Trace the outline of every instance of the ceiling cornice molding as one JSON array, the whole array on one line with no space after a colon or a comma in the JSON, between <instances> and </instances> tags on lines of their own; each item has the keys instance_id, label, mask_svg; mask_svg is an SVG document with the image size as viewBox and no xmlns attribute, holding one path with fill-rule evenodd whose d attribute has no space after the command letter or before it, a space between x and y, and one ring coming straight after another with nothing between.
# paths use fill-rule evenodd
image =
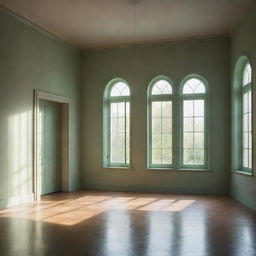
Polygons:
<instances>
[{"instance_id":1,"label":"ceiling cornice molding","mask_svg":"<svg viewBox=\"0 0 256 256\"><path fill-rule=\"evenodd\" d=\"M181 38L165 40L156 41L152 41L126 44L122 44L114 46L104 47L99 47L83 49L82 51L85 55L87 52L104 51L118 49L128 48L143 47L148 47L160 45L166 46L169 44L173 44L178 43L178 44L182 43L186 43L198 41L220 40L230 40L230 38L231 38L229 34L224 34L222 35L202 36L201 37Z\"/></svg>"},{"instance_id":2,"label":"ceiling cornice molding","mask_svg":"<svg viewBox=\"0 0 256 256\"><path fill-rule=\"evenodd\" d=\"M8 8L4 6L0 3L0 10L13 17L17 19L23 23L33 28L39 32L46 35L47 36L56 41L72 48L76 49L81 50L79 47L75 46L71 43L66 41L57 35L48 31L39 25L34 23L23 16Z\"/></svg>"}]
</instances>

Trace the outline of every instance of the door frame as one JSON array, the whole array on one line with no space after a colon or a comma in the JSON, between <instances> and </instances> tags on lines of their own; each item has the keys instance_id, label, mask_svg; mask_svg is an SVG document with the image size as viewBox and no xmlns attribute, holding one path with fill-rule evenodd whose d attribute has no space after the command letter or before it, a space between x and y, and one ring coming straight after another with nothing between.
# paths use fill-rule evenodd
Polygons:
<instances>
[{"instance_id":1,"label":"door frame","mask_svg":"<svg viewBox=\"0 0 256 256\"><path fill-rule=\"evenodd\" d=\"M41 149L38 144L39 138L39 126L38 128L39 120L39 104L40 100L44 100L53 102L61 104L61 191L69 191L69 132L70 113L69 115L71 99L67 97L58 95L43 91L39 90L34 90L34 111L33 134L33 140L34 138L33 147L33 191L35 200L39 200L41 195L41 188L40 183L41 179L39 171L39 156Z\"/></svg>"}]
</instances>

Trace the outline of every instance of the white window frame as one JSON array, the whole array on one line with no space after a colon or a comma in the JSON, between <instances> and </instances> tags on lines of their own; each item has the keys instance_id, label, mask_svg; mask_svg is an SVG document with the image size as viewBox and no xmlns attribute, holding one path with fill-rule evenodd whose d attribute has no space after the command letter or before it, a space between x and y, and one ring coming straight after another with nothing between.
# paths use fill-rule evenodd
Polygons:
<instances>
[{"instance_id":1,"label":"white window frame","mask_svg":"<svg viewBox=\"0 0 256 256\"><path fill-rule=\"evenodd\" d=\"M207 82L202 76L195 74L191 74L184 78L182 82L181 83L179 93L179 116L180 132L179 137L180 139L178 144L179 152L179 167L180 169L203 170L208 170L210 167L210 152L209 148L210 144L210 125L209 96L209 87ZM183 121L184 118L183 113L183 104L185 100L204 100L204 163L205 164L201 165L184 164L183 157L183 138L184 134ZM205 88L205 93L191 94L183 94L183 88L187 81L194 78L199 80L204 84Z\"/></svg>"},{"instance_id":2,"label":"white window frame","mask_svg":"<svg viewBox=\"0 0 256 256\"><path fill-rule=\"evenodd\" d=\"M175 138L174 133L175 135L175 120L176 116L174 116L176 103L175 93L175 89L173 85L173 82L166 76L162 76L162 75L156 77L152 79L148 87L147 100L147 105L148 111L147 120L148 124L147 125L148 129L147 134L147 150L148 154L147 159L147 165L148 169L172 169L176 166L176 162L175 145L176 144L174 140ZM153 164L152 161L152 102L154 102L155 101L171 101L172 103L172 164ZM171 85L172 89L172 94L168 94L152 95L152 90L154 85L160 80L164 80L166 81Z\"/></svg>"},{"instance_id":3,"label":"white window frame","mask_svg":"<svg viewBox=\"0 0 256 256\"><path fill-rule=\"evenodd\" d=\"M242 126L241 131L242 129L241 134L242 138L241 139L242 143L241 144L242 148L241 165L241 170L246 172L251 173L252 171L252 166L251 168L247 167L244 166L243 155L244 154L243 137L244 129L243 125L244 109L243 111L244 103L244 98L243 96L247 93L251 92L251 126L252 124L251 130L251 139L253 135L252 133L252 129L253 125L252 125L253 120L252 115L253 111L252 104L253 97L252 99L252 76L251 78L251 82L244 84L243 78L246 66L248 65L252 68L251 63L250 65L249 59L245 64L243 68L242 76L241 91L241 102L242 100L241 106L242 110L241 117L241 124ZM252 158L253 154L252 152L251 155L251 160L253 165L253 160ZM252 147L252 151L253 153L253 145ZM252 142L251 140L251 144L253 144ZM249 141L248 142L249 144Z\"/></svg>"},{"instance_id":4,"label":"white window frame","mask_svg":"<svg viewBox=\"0 0 256 256\"><path fill-rule=\"evenodd\" d=\"M247 86L243 87L243 76L244 70L248 62L250 64L252 69L252 64L250 60L247 56L240 56L237 60L235 65L233 77L232 96L232 171L240 174L253 176L254 162L253 160L254 150L252 146L252 168L244 168L243 165L243 94L248 88ZM252 111L251 116L252 114L252 118L254 114L253 107L253 68L252 73L251 82L249 86L251 89L251 97ZM254 130L253 117L252 119L252 144L253 142L254 138L253 130Z\"/></svg>"},{"instance_id":5,"label":"white window frame","mask_svg":"<svg viewBox=\"0 0 256 256\"><path fill-rule=\"evenodd\" d=\"M131 164L131 90L129 85L124 79L118 78L114 78L107 84L104 92L103 103L103 167L108 168L130 168ZM125 148L125 159L124 163L112 163L110 153L111 155L111 143L110 139L111 135L110 124L110 111L111 103L119 103L121 102L125 102L123 103L129 102L130 107L129 122L129 142L126 141L126 134L125 137L125 143L129 143L129 163L126 163L126 145ZM126 84L128 87L130 91L130 95L128 96L111 96L110 94L113 87L117 82L122 82ZM125 125L125 129L127 128L126 123ZM125 122L126 122L126 116L125 118ZM126 115L126 110L125 113Z\"/></svg>"}]
</instances>

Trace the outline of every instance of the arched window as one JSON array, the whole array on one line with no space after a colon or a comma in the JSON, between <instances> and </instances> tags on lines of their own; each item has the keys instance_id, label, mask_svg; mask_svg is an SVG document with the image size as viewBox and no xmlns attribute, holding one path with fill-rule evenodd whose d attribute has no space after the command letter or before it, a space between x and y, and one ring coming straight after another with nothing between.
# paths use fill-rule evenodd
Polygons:
<instances>
[{"instance_id":1,"label":"arched window","mask_svg":"<svg viewBox=\"0 0 256 256\"><path fill-rule=\"evenodd\" d=\"M206 168L208 164L208 158L207 160L208 150L207 131L208 127L207 118L207 97L208 89L204 80L204 79L196 75L191 75L184 79L181 85L181 93L182 125L182 132L181 139L182 143L181 150L181 168Z\"/></svg>"},{"instance_id":2,"label":"arched window","mask_svg":"<svg viewBox=\"0 0 256 256\"><path fill-rule=\"evenodd\" d=\"M234 171L245 172L252 175L252 150L253 152L252 145L252 68L249 59L245 56L241 56L236 63L234 74L232 100L233 119L232 120L232 168Z\"/></svg>"},{"instance_id":3,"label":"arched window","mask_svg":"<svg viewBox=\"0 0 256 256\"><path fill-rule=\"evenodd\" d=\"M149 86L148 91L148 125L149 129L148 136L148 164L149 168L164 168L173 166L173 102L174 98L173 95L173 90L171 81L167 77L159 76L152 80Z\"/></svg>"},{"instance_id":4,"label":"arched window","mask_svg":"<svg viewBox=\"0 0 256 256\"><path fill-rule=\"evenodd\" d=\"M110 81L106 87L104 94L104 126L103 130L104 140L104 167L130 167L130 89L128 85L124 80L120 79L114 79Z\"/></svg>"}]
</instances>

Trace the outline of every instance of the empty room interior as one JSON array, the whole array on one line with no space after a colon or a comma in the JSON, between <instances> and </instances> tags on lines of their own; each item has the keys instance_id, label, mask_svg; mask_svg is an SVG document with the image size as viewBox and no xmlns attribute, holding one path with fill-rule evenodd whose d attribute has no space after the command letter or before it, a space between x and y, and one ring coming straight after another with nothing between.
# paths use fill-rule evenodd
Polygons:
<instances>
[{"instance_id":1,"label":"empty room interior","mask_svg":"<svg viewBox=\"0 0 256 256\"><path fill-rule=\"evenodd\" d=\"M86 0L67 1L0 0L0 162L0 256L57 256L61 255L92 256L256 256L256 251L256 130L256 45L256 2L252 0Z\"/></svg>"}]
</instances>

